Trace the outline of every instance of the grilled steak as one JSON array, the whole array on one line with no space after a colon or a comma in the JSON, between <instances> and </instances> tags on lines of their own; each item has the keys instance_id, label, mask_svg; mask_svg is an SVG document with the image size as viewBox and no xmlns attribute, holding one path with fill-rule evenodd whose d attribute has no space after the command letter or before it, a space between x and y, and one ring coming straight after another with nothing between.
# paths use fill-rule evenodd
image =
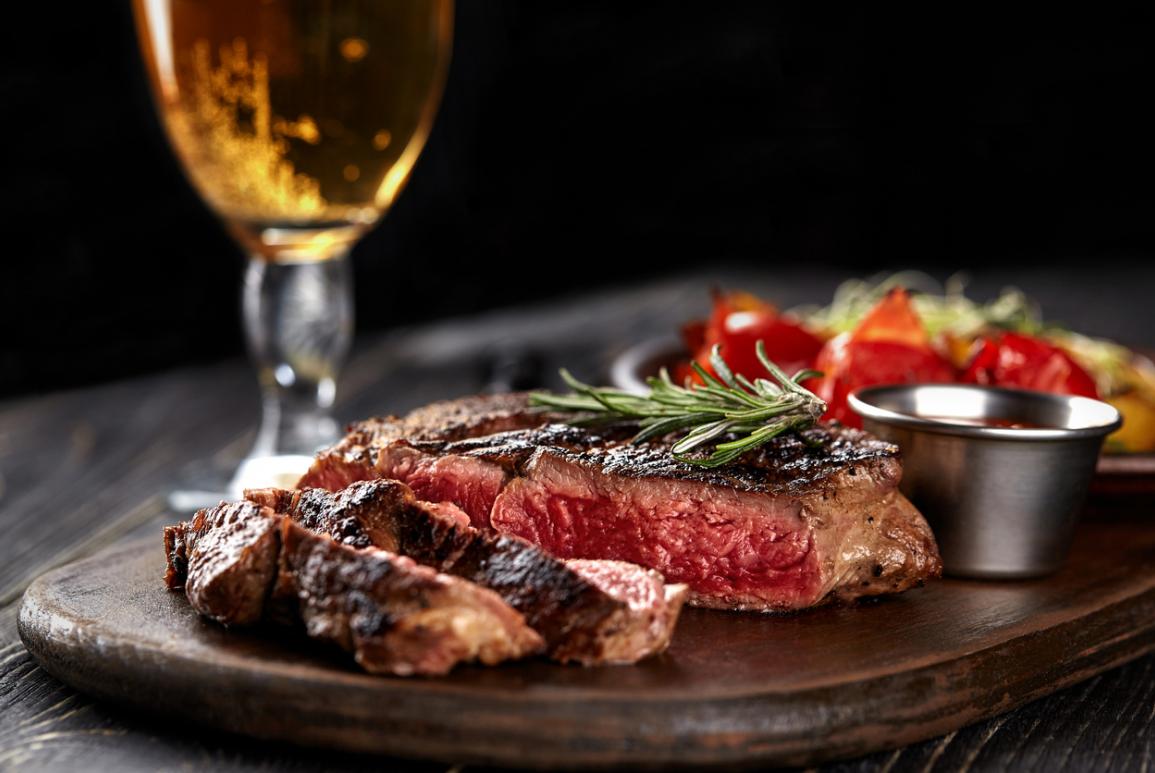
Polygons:
<instances>
[{"instance_id":1,"label":"grilled steak","mask_svg":"<svg viewBox=\"0 0 1155 773\"><path fill-rule=\"evenodd\" d=\"M403 675L444 673L460 662L475 660L488 664L538 653L543 642L519 614L493 592L377 548L359 549L309 530L265 506L250 502L226 503L198 512L191 521L166 528L164 535L169 564L165 580L171 589L184 588L194 610L226 625L248 625L262 620L303 624L311 637L330 641L353 653L358 663L368 671Z\"/></svg>"},{"instance_id":2,"label":"grilled steak","mask_svg":"<svg viewBox=\"0 0 1155 773\"><path fill-rule=\"evenodd\" d=\"M896 489L901 472L895 449L848 428L809 430L806 439L789 438L724 471L708 470L677 462L663 447L623 445L576 451L554 447L539 448L523 465L520 476L504 489L492 509L493 528L522 536L563 557L620 559L655 568L672 580L689 584L692 604L728 609L787 610L811 606L829 598L850 599L905 590L941 573L937 549L927 523Z\"/></svg>"},{"instance_id":3,"label":"grilled steak","mask_svg":"<svg viewBox=\"0 0 1155 773\"><path fill-rule=\"evenodd\" d=\"M320 453L308 472L298 481L297 489L320 488L336 492L357 481L385 478L405 482L421 500L432 502L452 502L466 512L475 528L489 528L491 508L502 490L517 473L519 466L541 445L559 445L566 448L589 447L630 436L619 434L604 438L560 424L542 423L558 417L529 408L524 395L499 395L432 404L403 418L372 419L352 425L348 435L331 448ZM461 417L468 410L478 411L477 419L470 423ZM486 408L491 402L497 407L492 411ZM483 434L468 436L473 429ZM486 433L497 426L499 432Z\"/></svg>"},{"instance_id":4,"label":"grilled steak","mask_svg":"<svg viewBox=\"0 0 1155 773\"><path fill-rule=\"evenodd\" d=\"M397 481L382 479L355 483L338 492L315 489L296 490L270 489L247 490L244 495L248 501L268 507L313 531L325 534L342 543L357 547L373 546L408 557L440 571L447 571L476 535L464 513L452 503L431 503L418 501L408 486Z\"/></svg>"},{"instance_id":5,"label":"grilled steak","mask_svg":"<svg viewBox=\"0 0 1155 773\"><path fill-rule=\"evenodd\" d=\"M443 452L449 443L516 430L536 428L555 416L529 407L524 395L494 395L437 403L418 409L404 418L394 417L371 419L354 424L347 435L331 449L319 455L318 460L296 485L299 489L316 488L337 491L356 481L383 478L400 480L409 485L421 500L432 502L454 502L468 514L476 527L487 527L492 503L510 478L509 472L475 455Z\"/></svg>"},{"instance_id":6,"label":"grilled steak","mask_svg":"<svg viewBox=\"0 0 1155 773\"><path fill-rule=\"evenodd\" d=\"M571 636L556 657L586 662L632 663L636 661L638 652L661 652L667 648L677 620L689 590L684 584L666 584L660 574L631 563L605 560L570 560L565 564L584 579L621 603L622 607L593 627L583 630L580 636Z\"/></svg>"},{"instance_id":7,"label":"grilled steak","mask_svg":"<svg viewBox=\"0 0 1155 773\"><path fill-rule=\"evenodd\" d=\"M669 581L690 585L690 603L710 607L772 611L798 609L831 600L900 592L942 573L934 537L922 517L896 489L901 476L899 450L864 433L835 425L814 428L798 436L782 436L724 469L705 469L674 460L663 442L631 445L621 427L601 434L547 422L551 417L528 407L524 395L436 404L402 418L379 419L354 425L346 438L319 457L300 485L322 486L377 477L397 478L412 485L418 497L450 501L465 510L473 523L527 539L561 558L624 560L658 570Z\"/></svg>"},{"instance_id":8,"label":"grilled steak","mask_svg":"<svg viewBox=\"0 0 1155 773\"><path fill-rule=\"evenodd\" d=\"M265 602L277 571L279 548L279 520L272 511L248 502L222 504L197 512L191 522L168 527L164 531L168 568L164 579L170 588L184 588L191 605L202 614L224 624L243 625L255 623L263 616Z\"/></svg>"},{"instance_id":9,"label":"grilled steak","mask_svg":"<svg viewBox=\"0 0 1155 773\"><path fill-rule=\"evenodd\" d=\"M399 675L447 673L456 663L475 660L490 665L541 651L542 639L525 624L524 618L489 590L416 564L411 559L376 549L355 550L285 519L282 535L282 566L295 580L300 615L310 637L330 641L353 653L356 660L366 671Z\"/></svg>"},{"instance_id":10,"label":"grilled steak","mask_svg":"<svg viewBox=\"0 0 1155 773\"><path fill-rule=\"evenodd\" d=\"M666 649L686 593L685 586L666 586L658 573L617 562L586 561L570 566L523 539L472 529L465 514L453 504L432 505L417 500L412 491L400 482L382 479L354 483L336 493L310 488L294 492L266 489L245 492L249 501L273 509L314 530L351 545L372 544L410 557L418 562L493 590L525 617L528 624L542 636L552 659L588 664L633 662Z\"/></svg>"}]
</instances>

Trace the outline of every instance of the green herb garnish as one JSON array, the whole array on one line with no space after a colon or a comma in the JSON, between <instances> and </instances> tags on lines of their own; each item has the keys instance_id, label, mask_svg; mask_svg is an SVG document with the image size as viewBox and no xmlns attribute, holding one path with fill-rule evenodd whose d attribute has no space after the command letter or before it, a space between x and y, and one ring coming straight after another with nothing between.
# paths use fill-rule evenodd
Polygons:
<instances>
[{"instance_id":1,"label":"green herb garnish","mask_svg":"<svg viewBox=\"0 0 1155 773\"><path fill-rule=\"evenodd\" d=\"M762 341L756 343L757 357L773 379L758 378L751 381L740 374L734 374L723 359L717 346L711 351L710 362L716 377L695 362L690 363L703 382L675 385L664 367L658 377L648 378L649 394L640 395L617 389L593 387L579 381L563 368L561 375L573 392L567 395L533 393L531 404L579 414L572 423L585 424L600 421L637 420L642 430L632 439L634 443L688 430L670 449L678 461L705 467L721 466L789 431L798 431L813 426L826 411L825 402L799 384L800 380L823 375L818 371L802 370L790 378L767 357ZM689 452L711 446L712 452L706 456Z\"/></svg>"},{"instance_id":2,"label":"green herb garnish","mask_svg":"<svg viewBox=\"0 0 1155 773\"><path fill-rule=\"evenodd\" d=\"M1013 288L1004 288L997 298L985 303L976 302L965 294L966 281L963 275L957 274L949 278L943 286L922 272L906 271L889 275L880 275L863 280L855 279L845 281L836 290L831 303L824 307L805 306L792 309L790 313L801 319L812 329L822 330L832 335L852 330L861 320L892 288L900 286L912 291L912 302L929 335L934 336L945 333L961 338L972 338L990 327L1035 335L1045 330L1039 308L1022 292Z\"/></svg>"}]
</instances>

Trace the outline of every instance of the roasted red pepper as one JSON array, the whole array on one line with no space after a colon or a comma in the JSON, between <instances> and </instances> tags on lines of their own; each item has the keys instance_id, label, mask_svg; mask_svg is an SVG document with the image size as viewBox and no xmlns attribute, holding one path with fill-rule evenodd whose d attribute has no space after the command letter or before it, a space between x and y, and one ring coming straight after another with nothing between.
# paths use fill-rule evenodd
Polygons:
<instances>
[{"instance_id":1,"label":"roasted red pepper","mask_svg":"<svg viewBox=\"0 0 1155 773\"><path fill-rule=\"evenodd\" d=\"M1015 333L1007 332L994 336L982 338L977 341L969 364L962 377L964 382L1025 389L1098 398L1099 394L1094 379L1062 349L1036 337Z\"/></svg>"},{"instance_id":2,"label":"roasted red pepper","mask_svg":"<svg viewBox=\"0 0 1155 773\"><path fill-rule=\"evenodd\" d=\"M826 343L817 358L815 368L825 375L809 386L829 405L824 420L837 420L849 426L861 427L861 418L851 410L847 402L848 395L857 388L874 385L921 382L950 382L955 380L955 371L952 365L932 347L925 329L903 288L895 288L865 315L854 330L837 336Z\"/></svg>"},{"instance_id":3,"label":"roasted red pepper","mask_svg":"<svg viewBox=\"0 0 1155 773\"><path fill-rule=\"evenodd\" d=\"M721 347L721 352L731 370L752 379L766 377L766 371L757 358L754 346L762 339L768 356L788 374L812 367L816 356L823 345L822 339L805 329L801 323L780 315L774 307L747 293L715 294L713 311L708 322L688 325L683 330L683 336L691 351L695 353L694 360L710 373L709 354L715 343ZM675 375L679 380L693 373L687 365Z\"/></svg>"}]
</instances>

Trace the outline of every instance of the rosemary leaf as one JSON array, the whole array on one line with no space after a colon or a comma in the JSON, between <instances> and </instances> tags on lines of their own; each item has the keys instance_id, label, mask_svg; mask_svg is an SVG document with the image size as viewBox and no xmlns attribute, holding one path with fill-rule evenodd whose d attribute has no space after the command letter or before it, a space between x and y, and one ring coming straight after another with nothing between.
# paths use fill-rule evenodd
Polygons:
<instances>
[{"instance_id":1,"label":"rosemary leaf","mask_svg":"<svg viewBox=\"0 0 1155 773\"><path fill-rule=\"evenodd\" d=\"M605 421L636 420L641 428L632 441L637 443L681 432L686 433L670 446L674 458L689 464L710 468L722 466L788 432L796 432L814 425L825 412L826 404L799 383L822 373L804 369L790 378L766 354L762 340L756 343L756 355L770 377L752 379L732 371L715 345L709 356L712 373L696 362L691 365L703 383L675 384L665 369L649 380L650 394L640 395L617 389L589 386L562 369L561 375L572 394L533 393L530 403L577 415L572 423L584 425L598 419Z\"/></svg>"}]
</instances>

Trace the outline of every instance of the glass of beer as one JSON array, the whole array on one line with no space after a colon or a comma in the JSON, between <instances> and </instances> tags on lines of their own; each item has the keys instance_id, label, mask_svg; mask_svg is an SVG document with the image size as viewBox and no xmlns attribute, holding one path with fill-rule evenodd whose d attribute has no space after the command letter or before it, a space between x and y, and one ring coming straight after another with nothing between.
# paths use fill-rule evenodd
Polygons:
<instances>
[{"instance_id":1,"label":"glass of beer","mask_svg":"<svg viewBox=\"0 0 1155 773\"><path fill-rule=\"evenodd\" d=\"M319 447L335 440L340 431L331 416L337 374L351 342L353 322L349 247L382 217L402 189L429 133L444 82L452 42L452 0L133 0L136 24L157 107L170 141L191 183L249 255L243 290L243 321L249 350L258 369L263 409L255 444L229 484L232 495L247 487L293 484Z\"/></svg>"}]
</instances>

